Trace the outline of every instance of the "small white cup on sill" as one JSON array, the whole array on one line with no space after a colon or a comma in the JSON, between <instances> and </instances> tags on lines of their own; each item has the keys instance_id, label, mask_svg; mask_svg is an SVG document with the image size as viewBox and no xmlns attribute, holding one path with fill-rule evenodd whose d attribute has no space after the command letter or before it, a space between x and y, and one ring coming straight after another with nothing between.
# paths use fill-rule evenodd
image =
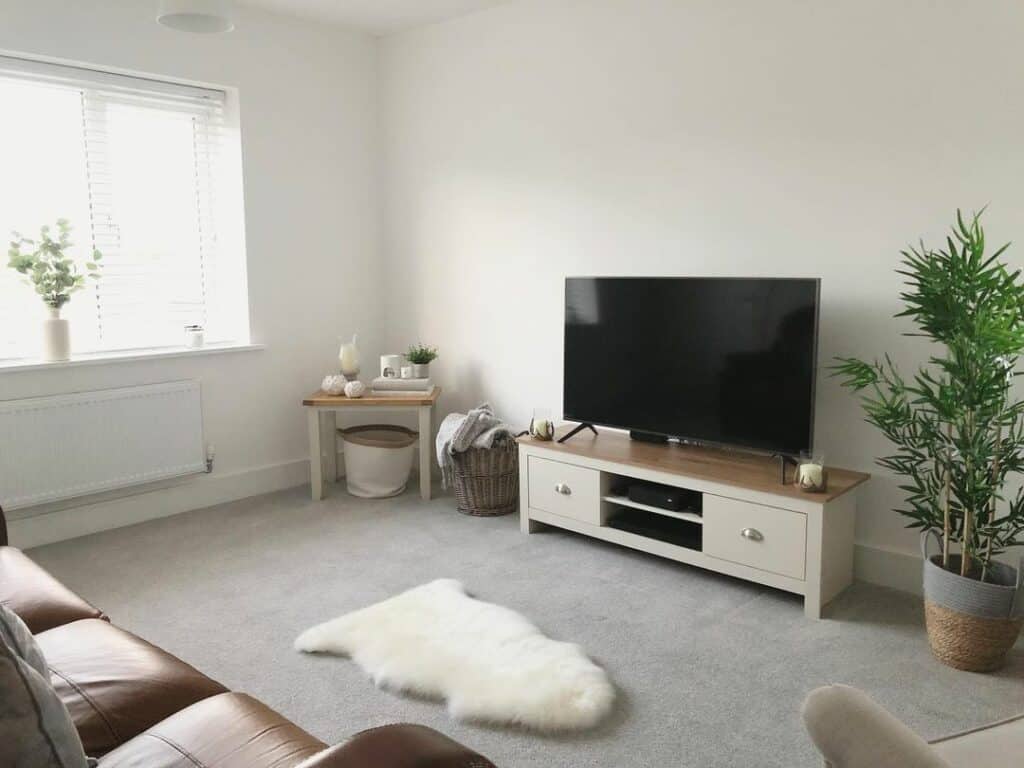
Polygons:
<instances>
[{"instance_id":1,"label":"small white cup on sill","mask_svg":"<svg viewBox=\"0 0 1024 768\"><path fill-rule=\"evenodd\" d=\"M410 379L414 378L414 371L413 366L409 365L407 366L401 366L400 371L400 375L401 379Z\"/></svg>"},{"instance_id":2,"label":"small white cup on sill","mask_svg":"<svg viewBox=\"0 0 1024 768\"><path fill-rule=\"evenodd\" d=\"M204 328L200 325L187 325L184 331L184 343L187 348L194 349L201 348L204 343Z\"/></svg>"}]
</instances>

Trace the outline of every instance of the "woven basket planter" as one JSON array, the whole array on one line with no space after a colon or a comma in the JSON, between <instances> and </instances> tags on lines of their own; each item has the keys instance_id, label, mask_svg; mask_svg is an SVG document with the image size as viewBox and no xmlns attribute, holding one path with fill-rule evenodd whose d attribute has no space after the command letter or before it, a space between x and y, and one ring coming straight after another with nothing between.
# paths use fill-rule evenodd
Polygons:
<instances>
[{"instance_id":1,"label":"woven basket planter","mask_svg":"<svg viewBox=\"0 0 1024 768\"><path fill-rule=\"evenodd\" d=\"M465 452L453 454L453 486L459 513L476 516L495 516L509 514L516 511L518 504L518 446L514 440L506 440L489 449L471 449Z\"/></svg>"},{"instance_id":2,"label":"woven basket planter","mask_svg":"<svg viewBox=\"0 0 1024 768\"><path fill-rule=\"evenodd\" d=\"M977 672L994 671L1003 665L1007 653L1014 645L1024 624L1024 596L1021 589L1021 579L1024 574L1024 562L1018 570L1001 563L992 563L985 582L959 575L960 555L950 556L950 566L955 572L943 568L941 555L927 556L928 533L922 535L922 552L924 556L924 584L926 624L931 650L940 661L954 668Z\"/></svg>"}]
</instances>

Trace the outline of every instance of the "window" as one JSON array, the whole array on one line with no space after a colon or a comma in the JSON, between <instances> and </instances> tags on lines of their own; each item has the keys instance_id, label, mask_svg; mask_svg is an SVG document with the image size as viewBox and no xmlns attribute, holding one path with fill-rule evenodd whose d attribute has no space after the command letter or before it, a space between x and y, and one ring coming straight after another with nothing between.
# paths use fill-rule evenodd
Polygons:
<instances>
[{"instance_id":1,"label":"window","mask_svg":"<svg viewBox=\"0 0 1024 768\"><path fill-rule=\"evenodd\" d=\"M103 253L101 278L74 295L62 314L70 320L75 353L182 346L185 325L202 324L207 342L248 342L248 329L244 255L242 246L240 173L236 155L227 151L225 122L226 92L0 56L0 99L6 115L0 123L0 237L7 238L12 230L35 239L41 226L65 217L73 225L71 254L83 265L94 247ZM39 321L46 313L40 298L4 260L0 272L0 358L36 358L39 350Z\"/></svg>"}]
</instances>

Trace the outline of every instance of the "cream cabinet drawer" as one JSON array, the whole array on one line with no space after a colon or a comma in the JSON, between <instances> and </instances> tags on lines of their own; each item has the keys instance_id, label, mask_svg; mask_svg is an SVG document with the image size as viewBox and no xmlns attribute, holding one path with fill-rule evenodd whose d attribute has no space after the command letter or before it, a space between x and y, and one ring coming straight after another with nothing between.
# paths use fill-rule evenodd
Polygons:
<instances>
[{"instance_id":1,"label":"cream cabinet drawer","mask_svg":"<svg viewBox=\"0 0 1024 768\"><path fill-rule=\"evenodd\" d=\"M528 460L529 507L600 526L600 475L599 471L532 456Z\"/></svg>"},{"instance_id":2,"label":"cream cabinet drawer","mask_svg":"<svg viewBox=\"0 0 1024 768\"><path fill-rule=\"evenodd\" d=\"M801 580L805 579L806 539L806 516L801 513L708 494L703 495L703 550L706 555Z\"/></svg>"}]
</instances>

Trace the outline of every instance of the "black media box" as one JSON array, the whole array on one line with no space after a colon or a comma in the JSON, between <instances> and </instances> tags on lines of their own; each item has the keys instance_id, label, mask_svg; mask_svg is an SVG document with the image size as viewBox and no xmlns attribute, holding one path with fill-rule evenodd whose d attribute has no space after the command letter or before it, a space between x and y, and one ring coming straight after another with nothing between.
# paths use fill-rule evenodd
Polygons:
<instances>
[{"instance_id":1,"label":"black media box","mask_svg":"<svg viewBox=\"0 0 1024 768\"><path fill-rule=\"evenodd\" d=\"M631 501L671 511L678 511L694 509L699 509L699 503L700 495L693 491L647 482L638 482L628 485L628 497Z\"/></svg>"}]
</instances>

